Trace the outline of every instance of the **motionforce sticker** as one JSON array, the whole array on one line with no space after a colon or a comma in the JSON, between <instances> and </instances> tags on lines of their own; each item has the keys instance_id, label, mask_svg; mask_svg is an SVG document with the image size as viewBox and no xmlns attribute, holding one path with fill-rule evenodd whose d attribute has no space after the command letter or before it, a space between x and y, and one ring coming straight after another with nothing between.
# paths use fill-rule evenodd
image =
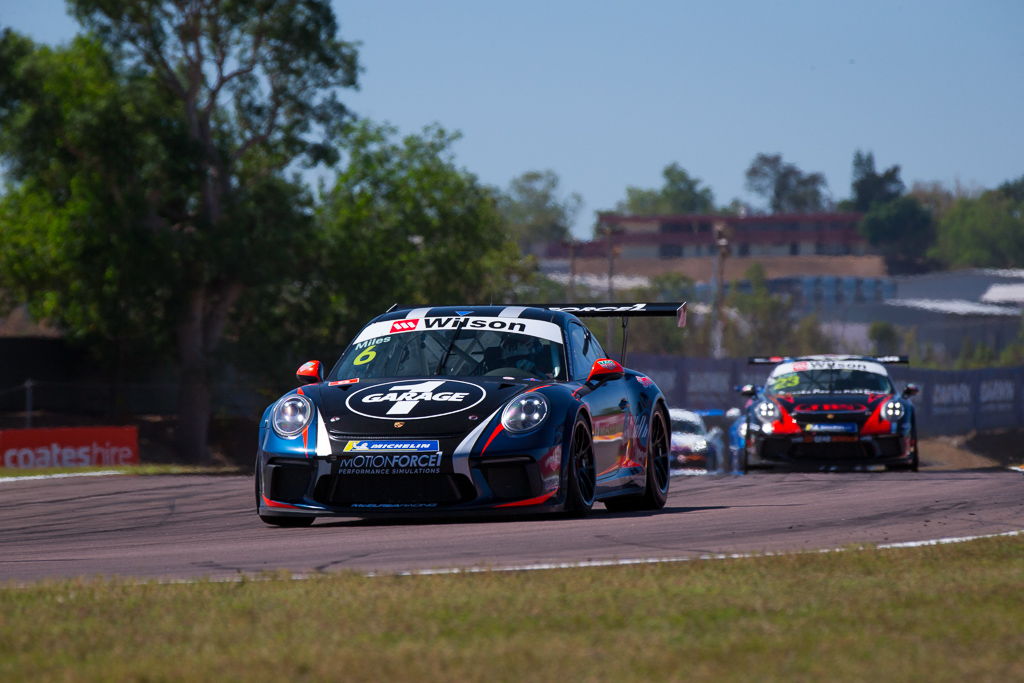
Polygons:
<instances>
[{"instance_id":1,"label":"motionforce sticker","mask_svg":"<svg viewBox=\"0 0 1024 683\"><path fill-rule=\"evenodd\" d=\"M486 393L480 385L458 380L430 380L417 382L390 382L364 388L349 395L346 400L346 406L353 413L369 418L411 420L435 418L468 410L484 400Z\"/></svg>"}]
</instances>

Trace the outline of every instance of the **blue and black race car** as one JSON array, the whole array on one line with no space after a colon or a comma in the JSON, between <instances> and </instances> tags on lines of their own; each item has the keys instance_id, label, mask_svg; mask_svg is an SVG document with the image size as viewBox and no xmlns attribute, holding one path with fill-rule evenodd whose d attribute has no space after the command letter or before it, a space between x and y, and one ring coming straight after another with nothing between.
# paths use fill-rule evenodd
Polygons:
<instances>
[{"instance_id":1,"label":"blue and black race car","mask_svg":"<svg viewBox=\"0 0 1024 683\"><path fill-rule=\"evenodd\" d=\"M859 467L880 464L888 469L917 471L919 464L915 415L910 398L919 391L913 383L898 393L886 369L885 364L907 362L906 356L882 356L816 355L800 357L752 357L750 364L774 364L764 386L746 385L739 391L749 399L730 436L735 432L740 471L759 466L786 465L818 467Z\"/></svg>"},{"instance_id":2,"label":"blue and black race car","mask_svg":"<svg viewBox=\"0 0 1024 683\"><path fill-rule=\"evenodd\" d=\"M365 516L473 511L557 511L584 515L597 500L613 511L663 508L669 485L669 418L665 398L653 380L612 360L578 316L620 316L624 318L648 315L676 315L683 325L686 304L634 304L397 308L377 317L361 330L326 376L319 360L301 365L296 376L303 385L287 393L266 409L261 420L255 475L256 511L266 524L303 527L321 516Z\"/></svg>"}]
</instances>

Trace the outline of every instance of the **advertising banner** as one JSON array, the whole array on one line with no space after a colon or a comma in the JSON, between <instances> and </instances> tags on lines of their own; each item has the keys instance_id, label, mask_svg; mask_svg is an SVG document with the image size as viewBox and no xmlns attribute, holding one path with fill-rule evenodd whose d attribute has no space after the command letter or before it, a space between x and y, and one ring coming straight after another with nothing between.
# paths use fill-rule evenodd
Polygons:
<instances>
[{"instance_id":1,"label":"advertising banner","mask_svg":"<svg viewBox=\"0 0 1024 683\"><path fill-rule=\"evenodd\" d=\"M0 430L0 467L26 469L31 468L139 465L138 432L136 426L122 427L78 427Z\"/></svg>"}]
</instances>

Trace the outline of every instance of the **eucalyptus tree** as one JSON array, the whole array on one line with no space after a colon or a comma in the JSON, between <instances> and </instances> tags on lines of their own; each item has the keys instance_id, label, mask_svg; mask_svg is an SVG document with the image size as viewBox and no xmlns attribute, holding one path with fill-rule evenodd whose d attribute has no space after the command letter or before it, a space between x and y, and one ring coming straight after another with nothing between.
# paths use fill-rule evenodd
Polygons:
<instances>
[{"instance_id":1,"label":"eucalyptus tree","mask_svg":"<svg viewBox=\"0 0 1024 683\"><path fill-rule=\"evenodd\" d=\"M90 174L103 197L117 197L128 186L136 190L121 219L135 228L129 256L144 270L158 264L138 285L161 293L152 308L162 310L179 369L178 442L182 457L204 460L211 407L211 373L228 324L242 294L250 287L268 287L301 257L303 230L311 227L309 201L293 174L302 167L337 161L337 130L351 115L339 98L340 89L356 87L359 69L357 46L338 37L338 22L327 0L68 0L71 12L96 40L111 73L99 91L138 88L163 106L135 112L130 98L120 98L118 108L129 119L137 114L138 127L108 129L109 145L87 145L93 160L86 164L60 129L79 125L82 112L90 112L93 89L82 93L86 106L79 112L41 96L24 77L19 81L24 96L8 109L8 122L16 126L30 118L40 131L51 125L50 143L41 148L62 171L66 185L38 190L45 163L19 176L23 192L40 191L57 207L64 209L85 175ZM108 222L94 219L78 224L78 232L108 233ZM123 168L125 160L110 160L120 154L134 165L135 178L110 175L110 168ZM100 262L109 261L115 252L93 254ZM5 158L18 157L6 147Z\"/></svg>"}]
</instances>

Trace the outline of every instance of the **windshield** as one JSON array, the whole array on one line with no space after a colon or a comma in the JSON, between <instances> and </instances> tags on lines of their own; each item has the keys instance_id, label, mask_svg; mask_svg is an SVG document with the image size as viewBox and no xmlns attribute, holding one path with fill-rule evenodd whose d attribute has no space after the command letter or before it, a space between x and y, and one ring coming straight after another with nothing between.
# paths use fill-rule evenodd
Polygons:
<instances>
[{"instance_id":1,"label":"windshield","mask_svg":"<svg viewBox=\"0 0 1024 683\"><path fill-rule=\"evenodd\" d=\"M886 375L860 370L834 368L836 369L819 369L785 373L770 377L766 389L766 393L773 394L846 393L892 393L892 384Z\"/></svg>"},{"instance_id":2,"label":"windshield","mask_svg":"<svg viewBox=\"0 0 1024 683\"><path fill-rule=\"evenodd\" d=\"M702 434L703 430L700 423L683 418L673 418L671 421L671 428L673 433L694 434Z\"/></svg>"},{"instance_id":3,"label":"windshield","mask_svg":"<svg viewBox=\"0 0 1024 683\"><path fill-rule=\"evenodd\" d=\"M552 323L530 320L529 325L495 319L471 318L427 319L377 323L366 328L346 351L330 374L332 380L434 376L475 377L484 376L565 380L565 366L560 327ZM417 328L410 331L389 331L403 326ZM529 332L540 332L545 336L536 336ZM473 321L483 321L479 326ZM387 334L375 335L385 330Z\"/></svg>"}]
</instances>

